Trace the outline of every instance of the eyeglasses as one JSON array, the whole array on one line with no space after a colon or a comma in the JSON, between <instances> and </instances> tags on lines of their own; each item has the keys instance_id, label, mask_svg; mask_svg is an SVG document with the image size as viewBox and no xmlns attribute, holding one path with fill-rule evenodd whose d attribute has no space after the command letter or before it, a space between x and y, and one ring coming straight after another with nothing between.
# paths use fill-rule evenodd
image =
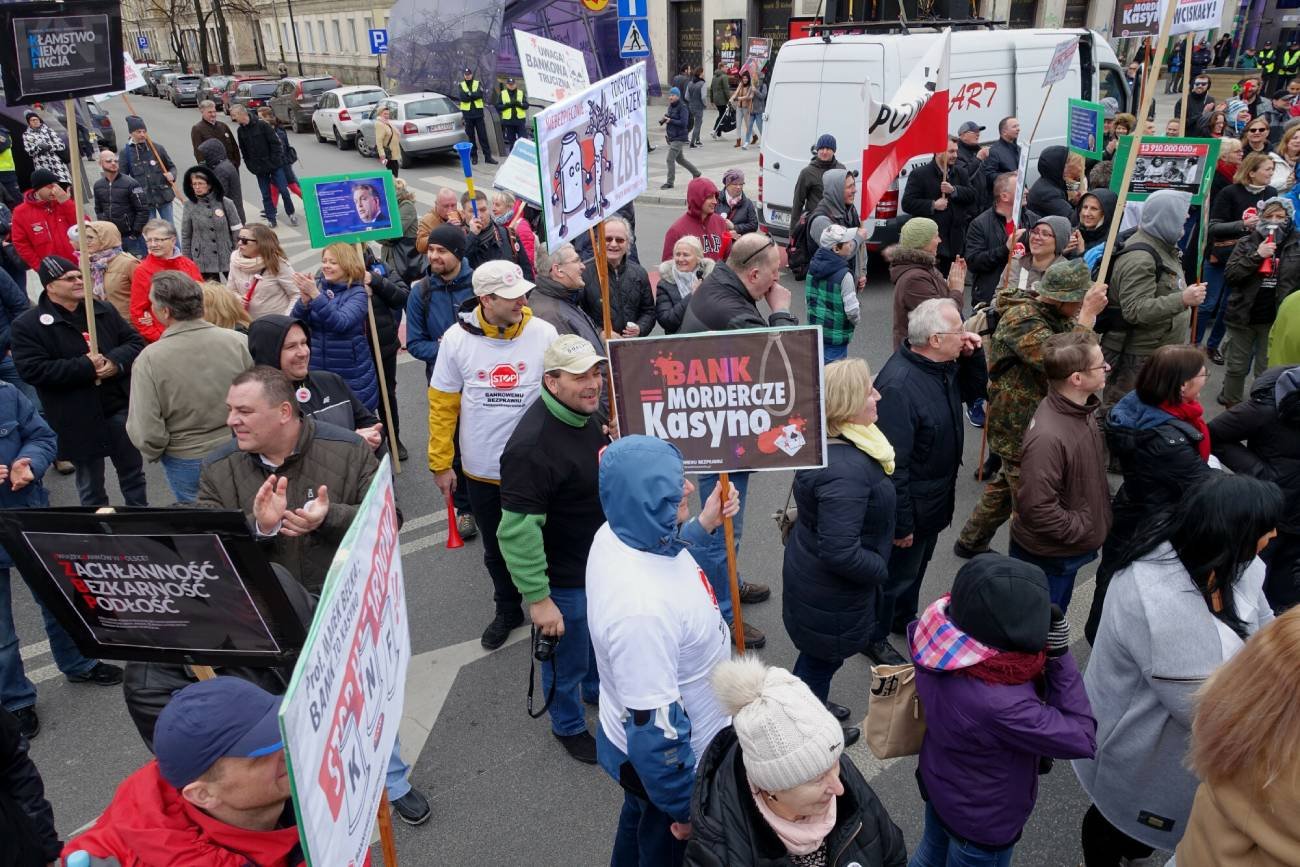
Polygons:
<instances>
[{"instance_id":1,"label":"eyeglasses","mask_svg":"<svg viewBox=\"0 0 1300 867\"><path fill-rule=\"evenodd\" d=\"M627 239L618 237L611 237L607 236L605 240L606 244L623 244L627 243Z\"/></svg>"},{"instance_id":2,"label":"eyeglasses","mask_svg":"<svg viewBox=\"0 0 1300 867\"><path fill-rule=\"evenodd\" d=\"M173 236L160 236L150 237L146 236L144 240L145 240L146 245L154 245L167 243L173 240Z\"/></svg>"},{"instance_id":3,"label":"eyeglasses","mask_svg":"<svg viewBox=\"0 0 1300 867\"><path fill-rule=\"evenodd\" d=\"M1092 367L1087 367L1077 372L1089 372L1101 370L1109 370L1111 366L1110 367L1109 363L1103 362L1101 365Z\"/></svg>"},{"instance_id":4,"label":"eyeglasses","mask_svg":"<svg viewBox=\"0 0 1300 867\"><path fill-rule=\"evenodd\" d=\"M1266 133L1269 129L1266 127L1253 127L1248 129L1248 133Z\"/></svg>"},{"instance_id":5,"label":"eyeglasses","mask_svg":"<svg viewBox=\"0 0 1300 867\"><path fill-rule=\"evenodd\" d=\"M769 236L766 244L757 249L739 263L742 267L746 265L760 254L770 248L775 247L776 243L774 239Z\"/></svg>"},{"instance_id":6,"label":"eyeglasses","mask_svg":"<svg viewBox=\"0 0 1300 867\"><path fill-rule=\"evenodd\" d=\"M236 240L240 245L256 243L256 239L252 238L244 237L240 237Z\"/></svg>"},{"instance_id":7,"label":"eyeglasses","mask_svg":"<svg viewBox=\"0 0 1300 867\"><path fill-rule=\"evenodd\" d=\"M1035 230L1031 230L1030 237L1033 237L1042 239L1055 240L1055 233L1049 229L1044 231Z\"/></svg>"}]
</instances>

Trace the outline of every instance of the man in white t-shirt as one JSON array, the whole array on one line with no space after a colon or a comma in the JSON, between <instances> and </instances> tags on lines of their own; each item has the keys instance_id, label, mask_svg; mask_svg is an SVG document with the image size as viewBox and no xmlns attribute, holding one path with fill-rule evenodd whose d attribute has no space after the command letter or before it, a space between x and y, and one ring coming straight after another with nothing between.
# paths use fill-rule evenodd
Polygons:
<instances>
[{"instance_id":1,"label":"man in white t-shirt","mask_svg":"<svg viewBox=\"0 0 1300 867\"><path fill-rule=\"evenodd\" d=\"M695 486L684 477L680 452L671 444L653 437L628 436L614 442L602 453L598 489L607 521L597 532L587 560L586 583L588 625L600 679L597 761L626 791L611 863L649 867L680 864L690 829L689 807L697 758L730 720L711 690L709 676L716 665L730 657L730 638L709 581L689 551L692 546L707 548L724 515L734 516L740 505L734 486L724 507L716 486L697 519L688 521L688 498Z\"/></svg>"},{"instance_id":2,"label":"man in white t-shirt","mask_svg":"<svg viewBox=\"0 0 1300 867\"><path fill-rule=\"evenodd\" d=\"M541 391L544 351L559 335L549 322L533 317L526 305L526 293L534 287L513 262L494 259L474 270L472 281L475 297L467 300L458 311L456 322L442 336L429 387L429 465L445 498L450 498L458 482L452 466L453 440L459 420L462 467L473 513L482 532L484 562L494 585L495 617L482 633L481 644L487 651L502 647L511 630L523 624L522 597L514 585L496 539L501 516L500 457L519 420Z\"/></svg>"}]
</instances>

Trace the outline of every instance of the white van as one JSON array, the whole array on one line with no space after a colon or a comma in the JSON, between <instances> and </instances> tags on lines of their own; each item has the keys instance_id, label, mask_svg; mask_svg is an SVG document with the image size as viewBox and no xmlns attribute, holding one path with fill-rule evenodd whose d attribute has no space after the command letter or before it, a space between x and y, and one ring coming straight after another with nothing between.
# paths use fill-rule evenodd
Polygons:
<instances>
[{"instance_id":1,"label":"white van","mask_svg":"<svg viewBox=\"0 0 1300 867\"><path fill-rule=\"evenodd\" d=\"M775 59L767 102L759 164L758 203L761 225L771 234L786 238L790 228L793 191L798 175L811 158L813 144L821 133L831 133L838 142L837 159L851 170L860 170L866 126L866 92L881 101L893 96L910 67L921 60L937 30L912 28L912 34L878 34L830 35L786 41ZM1068 97L1096 100L1109 96L1116 99L1122 112L1131 105L1123 70L1110 44L1097 32L1078 29L963 29L952 32L952 60L949 87L951 132L969 119L986 127L981 139L987 143L997 140L998 120L1013 114L1021 120L1021 145L1025 145L1046 93L1041 83L1057 44L1078 35L1080 44L1067 77L1054 86L1030 154L1029 183L1036 178L1036 155L1046 146L1065 143ZM897 179L872 215L863 215L864 223L876 218L869 247L876 248L895 242L901 220L899 185ZM909 170L932 159L927 154L899 174L904 179Z\"/></svg>"}]
</instances>

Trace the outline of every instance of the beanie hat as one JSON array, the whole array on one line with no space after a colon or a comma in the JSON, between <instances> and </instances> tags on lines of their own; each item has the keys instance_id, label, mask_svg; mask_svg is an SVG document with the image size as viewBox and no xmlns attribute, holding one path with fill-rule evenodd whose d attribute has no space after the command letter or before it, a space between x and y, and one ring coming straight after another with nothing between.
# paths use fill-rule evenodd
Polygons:
<instances>
[{"instance_id":1,"label":"beanie hat","mask_svg":"<svg viewBox=\"0 0 1300 867\"><path fill-rule=\"evenodd\" d=\"M141 117L133 115L128 115L126 118L126 124L128 132L133 132L137 130L146 130L146 125L144 121Z\"/></svg>"},{"instance_id":2,"label":"beanie hat","mask_svg":"<svg viewBox=\"0 0 1300 867\"><path fill-rule=\"evenodd\" d=\"M58 177L51 171L47 169L37 169L32 172L30 179L31 190L36 191L44 188L50 185L59 183Z\"/></svg>"},{"instance_id":3,"label":"beanie hat","mask_svg":"<svg viewBox=\"0 0 1300 867\"><path fill-rule=\"evenodd\" d=\"M838 722L802 680L781 668L767 666L755 656L748 656L719 663L712 675L713 689L724 707L733 718L732 723L742 750L744 767L751 785L770 792L790 789L817 779L837 764L844 749L843 731Z\"/></svg>"},{"instance_id":4,"label":"beanie hat","mask_svg":"<svg viewBox=\"0 0 1300 867\"><path fill-rule=\"evenodd\" d=\"M1293 202L1290 198L1282 196L1274 196L1262 202L1258 207L1258 214L1262 214L1269 206L1274 205L1281 207L1287 212L1289 219L1293 221L1295 217L1295 206Z\"/></svg>"},{"instance_id":5,"label":"beanie hat","mask_svg":"<svg viewBox=\"0 0 1300 867\"><path fill-rule=\"evenodd\" d=\"M1089 267L1083 258L1055 262L1048 269L1038 284L1038 296L1065 303L1082 301L1093 283Z\"/></svg>"},{"instance_id":6,"label":"beanie hat","mask_svg":"<svg viewBox=\"0 0 1300 867\"><path fill-rule=\"evenodd\" d=\"M899 242L900 248L913 250L924 248L938 235L939 228L936 222L932 219L924 217L912 217L903 226L900 232Z\"/></svg>"},{"instance_id":7,"label":"beanie hat","mask_svg":"<svg viewBox=\"0 0 1300 867\"><path fill-rule=\"evenodd\" d=\"M51 255L42 258L38 268L38 275L43 287L47 286L52 282L71 272L80 272L77 264L66 258L55 255Z\"/></svg>"},{"instance_id":8,"label":"beanie hat","mask_svg":"<svg viewBox=\"0 0 1300 867\"><path fill-rule=\"evenodd\" d=\"M820 149L827 148L833 151L837 150L837 142L833 135L827 134L822 134L817 140L815 147L815 149Z\"/></svg>"},{"instance_id":9,"label":"beanie hat","mask_svg":"<svg viewBox=\"0 0 1300 867\"><path fill-rule=\"evenodd\" d=\"M436 244L445 248L458 258L464 258L467 243L464 231L447 223L434 228L428 235L428 245Z\"/></svg>"},{"instance_id":10,"label":"beanie hat","mask_svg":"<svg viewBox=\"0 0 1300 867\"><path fill-rule=\"evenodd\" d=\"M999 554L991 553L977 556L963 566L954 579L948 613L958 628L981 643L998 650L1009 652L1037 653L1043 651L1046 645L1051 616L1051 603L1045 574L1038 566Z\"/></svg>"},{"instance_id":11,"label":"beanie hat","mask_svg":"<svg viewBox=\"0 0 1300 867\"><path fill-rule=\"evenodd\" d=\"M734 183L745 184L745 176L743 170L736 168L730 168L724 174L722 180L724 186Z\"/></svg>"},{"instance_id":12,"label":"beanie hat","mask_svg":"<svg viewBox=\"0 0 1300 867\"><path fill-rule=\"evenodd\" d=\"M1067 218L1056 215L1051 215L1040 218L1031 225L1031 230L1040 225L1045 225L1052 230L1055 240L1055 252L1057 256L1062 255L1069 242L1073 231L1073 227Z\"/></svg>"},{"instance_id":13,"label":"beanie hat","mask_svg":"<svg viewBox=\"0 0 1300 867\"><path fill-rule=\"evenodd\" d=\"M855 234L854 230L837 224L829 224L822 232L818 240L819 246L826 249L832 249L840 244L854 240Z\"/></svg>"},{"instance_id":14,"label":"beanie hat","mask_svg":"<svg viewBox=\"0 0 1300 867\"><path fill-rule=\"evenodd\" d=\"M676 96L680 97L681 93L680 88L674 86L670 88L669 93L670 96Z\"/></svg>"}]
</instances>

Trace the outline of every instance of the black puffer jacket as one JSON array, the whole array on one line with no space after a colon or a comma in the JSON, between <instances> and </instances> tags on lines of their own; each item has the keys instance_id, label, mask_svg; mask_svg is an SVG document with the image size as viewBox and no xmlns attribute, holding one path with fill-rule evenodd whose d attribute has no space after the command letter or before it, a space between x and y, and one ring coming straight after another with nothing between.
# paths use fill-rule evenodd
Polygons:
<instances>
[{"instance_id":1,"label":"black puffer jacket","mask_svg":"<svg viewBox=\"0 0 1300 867\"><path fill-rule=\"evenodd\" d=\"M1004 173L1017 171L1019 166L1020 145L1016 142L1008 142L1000 136L989 147L988 157L984 161L982 167L986 190L991 192L997 176Z\"/></svg>"},{"instance_id":2,"label":"black puffer jacket","mask_svg":"<svg viewBox=\"0 0 1300 867\"><path fill-rule=\"evenodd\" d=\"M734 208L728 204L726 192L724 188L718 195L718 203L716 213L732 222L735 232L740 235L758 231L759 221L758 211L753 201L742 193L740 200Z\"/></svg>"},{"instance_id":3,"label":"black puffer jacket","mask_svg":"<svg viewBox=\"0 0 1300 867\"><path fill-rule=\"evenodd\" d=\"M687 334L701 332L798 325L798 319L789 311L773 312L765 319L739 276L724 263L719 263L691 296L678 334Z\"/></svg>"},{"instance_id":4,"label":"black puffer jacket","mask_svg":"<svg viewBox=\"0 0 1300 867\"><path fill-rule=\"evenodd\" d=\"M992 301L1011 254L1007 247L1006 219L992 208L988 208L973 219L966 230L965 249L964 257L972 280L972 304Z\"/></svg>"},{"instance_id":5,"label":"black puffer jacket","mask_svg":"<svg viewBox=\"0 0 1300 867\"><path fill-rule=\"evenodd\" d=\"M399 336L399 325L409 297L409 288L405 282L392 273L378 274L377 270L388 271L385 265L377 262L367 246L364 261L370 275L371 299L382 358L395 358L401 347ZM394 395L390 395L390 400L396 399Z\"/></svg>"},{"instance_id":6,"label":"black puffer jacket","mask_svg":"<svg viewBox=\"0 0 1300 867\"><path fill-rule=\"evenodd\" d=\"M58 861L62 847L54 823L53 811L44 794L43 780L28 753L29 744L21 735L17 719L7 710L0 708L0 839L5 843L0 849L0 865L7 867L41 867Z\"/></svg>"},{"instance_id":7,"label":"black puffer jacket","mask_svg":"<svg viewBox=\"0 0 1300 867\"><path fill-rule=\"evenodd\" d=\"M951 258L964 254L966 227L977 211L979 198L969 176L958 162L947 168L947 181L955 189L947 196L948 204L944 209L936 210L933 203L942 196L941 185L944 179L944 170L933 160L914 170L907 179L902 205L908 215L931 218L938 224L941 241L938 256Z\"/></svg>"},{"instance_id":8,"label":"black puffer jacket","mask_svg":"<svg viewBox=\"0 0 1300 867\"><path fill-rule=\"evenodd\" d=\"M1276 285L1271 301L1258 297L1265 277L1259 270L1263 262L1257 248L1267 237L1258 227L1239 241L1233 249L1225 267L1224 280L1230 292L1225 318L1227 322L1240 325L1271 323L1275 319L1277 309L1288 294L1300 287L1300 232L1291 226L1284 226L1285 235L1279 238L1275 233L1277 243L1274 258Z\"/></svg>"},{"instance_id":9,"label":"black puffer jacket","mask_svg":"<svg viewBox=\"0 0 1300 867\"><path fill-rule=\"evenodd\" d=\"M268 175L285 164L285 158L278 136L270 125L256 117L251 117L248 124L237 124L236 132L245 165L253 175Z\"/></svg>"},{"instance_id":10,"label":"black puffer jacket","mask_svg":"<svg viewBox=\"0 0 1300 867\"><path fill-rule=\"evenodd\" d=\"M149 208L143 188L133 177L119 172L111 182L104 176L94 183L93 192L95 214L97 219L112 222L124 238L139 236L149 218Z\"/></svg>"},{"instance_id":11,"label":"black puffer jacket","mask_svg":"<svg viewBox=\"0 0 1300 867\"><path fill-rule=\"evenodd\" d=\"M954 513L956 478L962 461L963 435L961 401L957 381L957 362L936 363L915 353L905 342L888 360L877 376L874 384L880 395L881 415L876 424L895 448L896 466L891 478L898 495L894 537L900 539L914 533L927 534L938 533L950 524Z\"/></svg>"},{"instance_id":12,"label":"black puffer jacket","mask_svg":"<svg viewBox=\"0 0 1300 867\"><path fill-rule=\"evenodd\" d=\"M164 146L156 141L152 142L162 162L161 166L147 143L136 143L129 141L118 153L121 171L130 175L141 184L146 200L152 208L174 201L175 193L164 175L164 171L176 176L176 166Z\"/></svg>"},{"instance_id":13,"label":"black puffer jacket","mask_svg":"<svg viewBox=\"0 0 1300 867\"><path fill-rule=\"evenodd\" d=\"M1067 197L1067 192L1063 175L1069 152L1065 146L1051 146L1043 150L1038 159L1039 178L1031 185L1028 196L1027 209L1040 218L1048 216L1061 216L1070 220L1073 226L1077 221L1077 214Z\"/></svg>"},{"instance_id":14,"label":"black puffer jacket","mask_svg":"<svg viewBox=\"0 0 1300 867\"><path fill-rule=\"evenodd\" d=\"M639 329L639 336L649 336L655 325L655 306L647 273L642 266L625 256L622 264L617 267L607 266L611 307L611 326L615 335L620 335L628 323L635 323ZM598 273L594 260L584 271L585 288L582 298L583 307L596 325L603 329L603 311Z\"/></svg>"},{"instance_id":15,"label":"black puffer jacket","mask_svg":"<svg viewBox=\"0 0 1300 867\"><path fill-rule=\"evenodd\" d=\"M798 507L798 520L785 547L783 575L783 623L797 649L821 659L847 659L863 648L874 624L879 598L888 575L888 560L894 536L895 490L880 463L843 439L829 439L826 468L797 471L793 484L794 499Z\"/></svg>"},{"instance_id":16,"label":"black puffer jacket","mask_svg":"<svg viewBox=\"0 0 1300 867\"><path fill-rule=\"evenodd\" d=\"M1254 380L1249 398L1208 422L1213 453L1232 472L1275 482L1281 487L1288 501L1278 528L1282 531L1300 535L1300 366L1279 366L1271 368Z\"/></svg>"},{"instance_id":17,"label":"black puffer jacket","mask_svg":"<svg viewBox=\"0 0 1300 867\"><path fill-rule=\"evenodd\" d=\"M729 726L718 733L700 759L691 805L692 833L683 864L693 867L776 867L793 864L783 844L758 811L744 770L742 751L734 729ZM836 801L836 824L826 838L827 864L833 867L903 867L908 863L904 837L850 758L840 754L840 779L845 790Z\"/></svg>"}]
</instances>

